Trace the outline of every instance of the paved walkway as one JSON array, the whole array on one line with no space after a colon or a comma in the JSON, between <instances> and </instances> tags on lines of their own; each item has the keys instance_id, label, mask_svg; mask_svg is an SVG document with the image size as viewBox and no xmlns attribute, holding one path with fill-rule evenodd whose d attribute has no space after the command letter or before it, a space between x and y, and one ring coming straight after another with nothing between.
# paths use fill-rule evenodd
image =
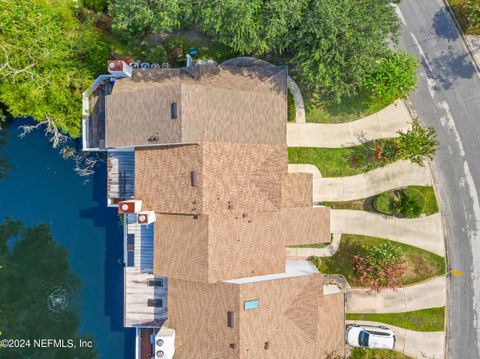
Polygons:
<instances>
[{"instance_id":1,"label":"paved walkway","mask_svg":"<svg viewBox=\"0 0 480 359\"><path fill-rule=\"evenodd\" d=\"M412 219L399 218L391 216L386 216L359 210L338 210L332 209L330 213L331 221L331 233L343 233L363 235L383 238L407 244L432 252L441 256L445 256L443 232L441 217L439 213L429 216Z\"/></svg>"},{"instance_id":2,"label":"paved walkway","mask_svg":"<svg viewBox=\"0 0 480 359\"><path fill-rule=\"evenodd\" d=\"M287 86L293 96L295 105L295 122L298 123L306 123L305 110L305 108L303 98L300 90L298 86L293 79L289 76L288 75L287 82Z\"/></svg>"},{"instance_id":3,"label":"paved walkway","mask_svg":"<svg viewBox=\"0 0 480 359\"><path fill-rule=\"evenodd\" d=\"M290 147L327 147L331 148L355 146L376 139L396 137L398 136L397 130L407 130L410 126L411 117L405 105L402 101L396 101L395 103L374 114L358 120L345 123L337 124L301 123L287 123L287 145Z\"/></svg>"},{"instance_id":4,"label":"paved walkway","mask_svg":"<svg viewBox=\"0 0 480 359\"><path fill-rule=\"evenodd\" d=\"M332 235L332 241L327 247L321 248L298 248L286 247L286 256L293 258L309 258L313 256L322 257L327 257L332 256L335 254L339 247L341 239L341 234L337 233Z\"/></svg>"},{"instance_id":5,"label":"paved walkway","mask_svg":"<svg viewBox=\"0 0 480 359\"><path fill-rule=\"evenodd\" d=\"M413 358L444 359L445 339L445 332L421 332L409 330L383 323L366 321L347 321L347 324L354 324L378 326L384 326L394 331L396 335L396 344L394 350L402 353Z\"/></svg>"},{"instance_id":6,"label":"paved walkway","mask_svg":"<svg viewBox=\"0 0 480 359\"><path fill-rule=\"evenodd\" d=\"M348 291L347 295L346 312L349 313L396 313L413 311L430 308L441 307L445 306L446 300L446 288L447 282L445 276L440 276L411 286L407 286L394 290L384 290L378 293L369 293L367 288L353 288Z\"/></svg>"},{"instance_id":7,"label":"paved walkway","mask_svg":"<svg viewBox=\"0 0 480 359\"><path fill-rule=\"evenodd\" d=\"M422 167L404 159L385 166L359 175L344 177L321 177L320 172L316 166L310 165L289 165L288 172L307 172L313 174L313 202L334 201L346 201L366 198L388 190L395 189L411 185L432 185L432 179L428 167Z\"/></svg>"},{"instance_id":8,"label":"paved walkway","mask_svg":"<svg viewBox=\"0 0 480 359\"><path fill-rule=\"evenodd\" d=\"M480 63L480 36L478 35L467 35L465 36L472 50L474 56L477 62Z\"/></svg>"}]
</instances>

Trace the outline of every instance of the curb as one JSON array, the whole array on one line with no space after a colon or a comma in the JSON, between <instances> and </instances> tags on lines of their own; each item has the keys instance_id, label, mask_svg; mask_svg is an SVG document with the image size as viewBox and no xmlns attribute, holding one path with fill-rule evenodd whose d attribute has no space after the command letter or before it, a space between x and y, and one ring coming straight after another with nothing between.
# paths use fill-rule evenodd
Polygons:
<instances>
[{"instance_id":1,"label":"curb","mask_svg":"<svg viewBox=\"0 0 480 359\"><path fill-rule=\"evenodd\" d=\"M448 11L452 18L456 28L459 33L463 43L467 50L467 51L471 58L473 62L478 74L480 75L480 63L477 59L474 53L474 51L470 43L463 32L463 31L448 1L449 0L442 0L444 4L447 11Z\"/></svg>"}]
</instances>

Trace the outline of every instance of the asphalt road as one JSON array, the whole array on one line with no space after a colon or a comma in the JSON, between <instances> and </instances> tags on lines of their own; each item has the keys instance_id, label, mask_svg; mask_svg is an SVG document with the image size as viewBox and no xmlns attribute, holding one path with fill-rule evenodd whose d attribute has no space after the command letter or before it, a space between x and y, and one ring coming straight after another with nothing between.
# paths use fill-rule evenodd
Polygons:
<instances>
[{"instance_id":1,"label":"asphalt road","mask_svg":"<svg viewBox=\"0 0 480 359\"><path fill-rule=\"evenodd\" d=\"M453 21L441 0L404 0L399 7L399 15L403 23L400 47L416 56L421 62L418 88L409 100L414 110L424 122L435 127L441 144L433 164L444 221L447 239L446 244L450 267L458 271L464 271L463 275L451 276L449 298L448 339L447 337L448 358L461 359L473 359L480 358L480 244L480 208L478 194L480 190L480 78L463 44Z\"/></svg>"}]
</instances>

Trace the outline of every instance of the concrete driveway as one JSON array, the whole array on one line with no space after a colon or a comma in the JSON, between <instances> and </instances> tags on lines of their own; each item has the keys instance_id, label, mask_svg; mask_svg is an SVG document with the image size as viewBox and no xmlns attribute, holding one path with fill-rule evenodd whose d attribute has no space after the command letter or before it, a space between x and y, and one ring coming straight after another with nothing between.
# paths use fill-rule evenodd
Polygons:
<instances>
[{"instance_id":1,"label":"concrete driveway","mask_svg":"<svg viewBox=\"0 0 480 359\"><path fill-rule=\"evenodd\" d=\"M446 276L440 276L418 284L407 286L394 290L384 290L378 293L369 294L367 289L363 288L351 288L347 294L346 313L394 313L414 311L428 308L443 307L446 303Z\"/></svg>"},{"instance_id":2,"label":"concrete driveway","mask_svg":"<svg viewBox=\"0 0 480 359\"><path fill-rule=\"evenodd\" d=\"M408 356L415 358L444 359L445 355L444 353L445 343L445 332L421 332L409 330L383 323L366 321L347 321L347 324L353 324L377 326L384 326L394 331L396 336L396 344L394 350L403 353Z\"/></svg>"}]
</instances>

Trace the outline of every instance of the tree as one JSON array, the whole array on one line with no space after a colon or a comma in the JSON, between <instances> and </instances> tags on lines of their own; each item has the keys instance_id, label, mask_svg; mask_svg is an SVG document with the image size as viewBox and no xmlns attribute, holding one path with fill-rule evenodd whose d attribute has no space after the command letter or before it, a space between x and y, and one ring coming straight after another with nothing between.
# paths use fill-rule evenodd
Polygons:
<instances>
[{"instance_id":1,"label":"tree","mask_svg":"<svg viewBox=\"0 0 480 359\"><path fill-rule=\"evenodd\" d=\"M149 31L158 32L167 32L180 27L184 20L183 19L188 18L191 14L191 0L113 0L109 7L109 13L113 18L112 29L120 31L125 31L136 36Z\"/></svg>"},{"instance_id":2,"label":"tree","mask_svg":"<svg viewBox=\"0 0 480 359\"><path fill-rule=\"evenodd\" d=\"M417 61L413 56L405 52L391 52L381 62L377 69L365 79L366 80L362 86L387 105L397 99L405 97L414 90L417 80L416 73Z\"/></svg>"},{"instance_id":3,"label":"tree","mask_svg":"<svg viewBox=\"0 0 480 359\"><path fill-rule=\"evenodd\" d=\"M0 3L0 102L5 104L9 113L15 117L32 117L36 120L43 121L46 115L54 120L59 129L76 138L81 134L81 103L82 91L89 86L99 71L103 71L110 52L108 46L101 35L88 21L82 24L77 20L73 1L51 0L5 0Z\"/></svg>"},{"instance_id":4,"label":"tree","mask_svg":"<svg viewBox=\"0 0 480 359\"><path fill-rule=\"evenodd\" d=\"M240 0L201 0L196 8L198 15L196 19L199 28L208 35L212 36L221 43L230 47L236 52L244 54L255 53L263 53L273 50L280 52L286 49L292 36L291 32L301 21L307 0L273 0L269 1L257 0L244 1Z\"/></svg>"},{"instance_id":5,"label":"tree","mask_svg":"<svg viewBox=\"0 0 480 359\"><path fill-rule=\"evenodd\" d=\"M353 259L353 271L357 281L360 285L368 287L373 291L378 292L385 288L390 288L394 289L400 286L403 272L403 252L400 247L390 242L368 247L368 252L364 255L355 255Z\"/></svg>"},{"instance_id":6,"label":"tree","mask_svg":"<svg viewBox=\"0 0 480 359\"><path fill-rule=\"evenodd\" d=\"M0 279L3 287L0 293L0 305L2 316L0 327L2 338L23 339L29 339L50 338L67 340L72 339L78 342L80 323L78 308L75 304L80 290L80 279L71 271L68 261L68 253L53 238L48 226L43 224L30 228L26 228L18 221L7 219L0 226ZM31 347L17 348L1 348L2 358L7 359L25 358L52 359L70 358L87 359L97 358L97 354L95 348L50 348L46 350L40 350L31 343Z\"/></svg>"},{"instance_id":7,"label":"tree","mask_svg":"<svg viewBox=\"0 0 480 359\"><path fill-rule=\"evenodd\" d=\"M311 0L298 29L291 35L295 37L293 50L295 63L298 67L304 84L317 93L324 95L333 95L338 101L341 97L355 95L360 87L365 83L366 78L376 70L379 60L385 58L389 52L388 43L397 40L399 28L399 22L392 6L385 0L339 0L335 1L327 0Z\"/></svg>"},{"instance_id":8,"label":"tree","mask_svg":"<svg viewBox=\"0 0 480 359\"><path fill-rule=\"evenodd\" d=\"M412 122L412 127L406 132L398 131L400 137L397 143L397 147L399 156L419 165L423 166L425 161L429 159L433 159L438 143L435 130L433 127L423 126L417 117Z\"/></svg>"},{"instance_id":9,"label":"tree","mask_svg":"<svg viewBox=\"0 0 480 359\"><path fill-rule=\"evenodd\" d=\"M397 194L397 199L393 198L392 204L392 208L395 213L403 216L409 218L417 218L421 214L422 210L417 197L406 193L400 190Z\"/></svg>"}]
</instances>

